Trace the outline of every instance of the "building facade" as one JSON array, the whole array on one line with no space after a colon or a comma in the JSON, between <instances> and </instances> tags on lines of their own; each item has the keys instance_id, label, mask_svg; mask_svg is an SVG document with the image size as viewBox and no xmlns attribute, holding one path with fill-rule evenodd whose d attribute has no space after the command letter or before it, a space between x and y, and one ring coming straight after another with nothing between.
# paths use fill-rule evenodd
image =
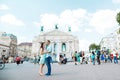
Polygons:
<instances>
[{"instance_id":1,"label":"building facade","mask_svg":"<svg viewBox=\"0 0 120 80\"><path fill-rule=\"evenodd\" d=\"M101 40L100 44L101 48L101 50L105 50L109 49L112 50L117 48L117 44L116 46L117 42L116 44L116 38L114 37L105 37Z\"/></svg>"},{"instance_id":2,"label":"building facade","mask_svg":"<svg viewBox=\"0 0 120 80\"><path fill-rule=\"evenodd\" d=\"M120 29L115 30L112 34L110 34L107 36L103 38L102 39L100 43L101 49L102 50L110 49L111 50L116 49L114 50L119 50L120 48Z\"/></svg>"},{"instance_id":3,"label":"building facade","mask_svg":"<svg viewBox=\"0 0 120 80\"><path fill-rule=\"evenodd\" d=\"M20 43L17 47L18 56L31 58L32 47L32 43L28 42L30 43L26 42L22 42L24 43Z\"/></svg>"},{"instance_id":4,"label":"building facade","mask_svg":"<svg viewBox=\"0 0 120 80\"><path fill-rule=\"evenodd\" d=\"M46 41L49 40L51 41L52 51L53 57L54 55L54 60L55 60L60 57L58 56L61 54L66 54L66 57L69 58L71 57L72 53L76 52L74 51L79 51L79 42L78 38L70 34L70 32L66 33L68 32L63 32L57 29L56 29L54 30L53 30L49 32L43 33L45 32L41 32L40 35L36 36L33 40L32 45L33 43L32 48L33 57L35 55L39 55L40 53L40 47L41 43Z\"/></svg>"},{"instance_id":5,"label":"building facade","mask_svg":"<svg viewBox=\"0 0 120 80\"><path fill-rule=\"evenodd\" d=\"M8 34L5 32L0 32L0 56L3 55L8 56L6 57L11 56L15 56L17 52L17 37L16 36L12 34Z\"/></svg>"}]
</instances>

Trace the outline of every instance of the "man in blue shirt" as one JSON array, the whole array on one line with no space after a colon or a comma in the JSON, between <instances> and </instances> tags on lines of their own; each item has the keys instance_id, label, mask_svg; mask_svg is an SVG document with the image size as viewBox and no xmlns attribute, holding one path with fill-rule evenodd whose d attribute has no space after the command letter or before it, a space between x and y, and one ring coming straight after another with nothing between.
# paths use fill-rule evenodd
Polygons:
<instances>
[{"instance_id":1,"label":"man in blue shirt","mask_svg":"<svg viewBox=\"0 0 120 80\"><path fill-rule=\"evenodd\" d=\"M50 74L51 76L51 64L50 64L52 60L51 56L52 50L52 46L50 44L50 40L47 40L46 50L47 50L45 62L47 67L48 71L45 75L49 76Z\"/></svg>"}]
</instances>

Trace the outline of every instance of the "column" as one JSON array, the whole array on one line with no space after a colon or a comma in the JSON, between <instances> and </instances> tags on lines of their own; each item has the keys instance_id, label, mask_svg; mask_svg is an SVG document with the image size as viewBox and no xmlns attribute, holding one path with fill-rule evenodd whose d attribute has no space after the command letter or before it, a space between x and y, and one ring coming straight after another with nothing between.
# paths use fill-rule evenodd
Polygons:
<instances>
[{"instance_id":1,"label":"column","mask_svg":"<svg viewBox=\"0 0 120 80\"><path fill-rule=\"evenodd\" d=\"M52 48L52 53L54 53L54 42L51 44Z\"/></svg>"},{"instance_id":2,"label":"column","mask_svg":"<svg viewBox=\"0 0 120 80\"><path fill-rule=\"evenodd\" d=\"M59 42L59 51L61 54L62 50L62 44L63 43Z\"/></svg>"},{"instance_id":3,"label":"column","mask_svg":"<svg viewBox=\"0 0 120 80\"><path fill-rule=\"evenodd\" d=\"M60 44L58 40L56 43L57 44L56 48L57 47L56 51L57 49L56 53L57 51L57 56L56 60L59 62L60 62L59 58L60 52Z\"/></svg>"},{"instance_id":4,"label":"column","mask_svg":"<svg viewBox=\"0 0 120 80\"><path fill-rule=\"evenodd\" d=\"M69 53L69 42L66 42L66 52Z\"/></svg>"}]
</instances>

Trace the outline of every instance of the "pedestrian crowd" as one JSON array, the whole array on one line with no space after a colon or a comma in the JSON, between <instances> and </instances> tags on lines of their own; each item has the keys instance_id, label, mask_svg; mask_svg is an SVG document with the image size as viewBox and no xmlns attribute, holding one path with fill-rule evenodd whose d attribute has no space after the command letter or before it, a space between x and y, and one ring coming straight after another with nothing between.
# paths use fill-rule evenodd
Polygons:
<instances>
[{"instance_id":1,"label":"pedestrian crowd","mask_svg":"<svg viewBox=\"0 0 120 80\"><path fill-rule=\"evenodd\" d=\"M86 55L84 51L79 52L75 51L75 52L72 56L73 62L74 60L75 65L80 64L85 64L92 63L94 66L96 62L98 65L99 65L103 63L111 63L115 62L113 63L118 64L119 56L118 52L114 49L114 50L110 52L108 51L98 50L90 52L92 53L87 54Z\"/></svg>"}]
</instances>

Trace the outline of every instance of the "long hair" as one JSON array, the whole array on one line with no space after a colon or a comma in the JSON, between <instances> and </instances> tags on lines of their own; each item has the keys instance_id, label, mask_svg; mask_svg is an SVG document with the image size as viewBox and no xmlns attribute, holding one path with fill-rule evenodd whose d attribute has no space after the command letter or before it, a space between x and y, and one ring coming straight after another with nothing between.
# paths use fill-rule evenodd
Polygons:
<instances>
[{"instance_id":1,"label":"long hair","mask_svg":"<svg viewBox=\"0 0 120 80\"><path fill-rule=\"evenodd\" d=\"M42 42L40 48L42 48L43 51L44 49L44 42Z\"/></svg>"},{"instance_id":2,"label":"long hair","mask_svg":"<svg viewBox=\"0 0 120 80\"><path fill-rule=\"evenodd\" d=\"M95 55L94 51L92 51L92 54Z\"/></svg>"}]
</instances>

